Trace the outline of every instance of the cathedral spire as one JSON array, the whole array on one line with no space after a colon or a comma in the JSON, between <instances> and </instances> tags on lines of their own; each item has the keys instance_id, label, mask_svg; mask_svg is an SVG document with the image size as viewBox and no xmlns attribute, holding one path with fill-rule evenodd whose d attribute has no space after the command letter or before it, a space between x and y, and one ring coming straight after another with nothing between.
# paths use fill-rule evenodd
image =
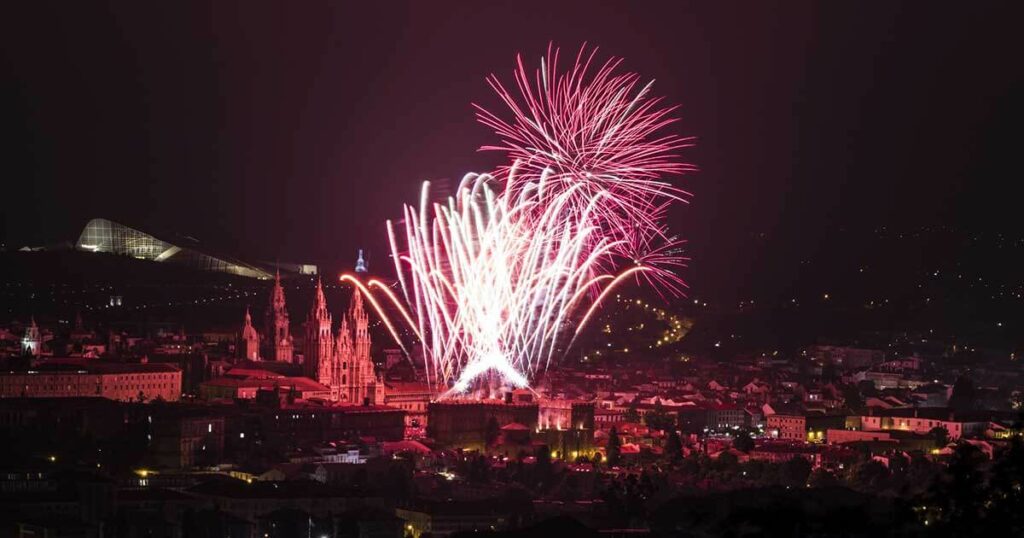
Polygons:
<instances>
[{"instance_id":1,"label":"cathedral spire","mask_svg":"<svg viewBox=\"0 0 1024 538\"><path fill-rule=\"evenodd\" d=\"M254 361L259 359L259 334L253 326L249 309L247 305L246 309L239 348L240 354L243 359Z\"/></svg>"},{"instance_id":2,"label":"cathedral spire","mask_svg":"<svg viewBox=\"0 0 1024 538\"><path fill-rule=\"evenodd\" d=\"M367 265L363 254L363 250L359 248L358 252L358 256L355 268L356 273L366 273L368 269L367 270Z\"/></svg>"},{"instance_id":3,"label":"cathedral spire","mask_svg":"<svg viewBox=\"0 0 1024 538\"><path fill-rule=\"evenodd\" d=\"M318 308L322 307L326 308L326 301L322 286L321 279L319 275L317 278L316 291L315 308L320 309Z\"/></svg>"},{"instance_id":4,"label":"cathedral spire","mask_svg":"<svg viewBox=\"0 0 1024 538\"><path fill-rule=\"evenodd\" d=\"M332 319L328 310L321 280L318 275L315 293L315 300L306 322L306 344L304 355L304 368L306 376L328 386L331 386L334 366L334 343L331 331Z\"/></svg>"},{"instance_id":5,"label":"cathedral spire","mask_svg":"<svg viewBox=\"0 0 1024 538\"><path fill-rule=\"evenodd\" d=\"M264 334L267 343L263 358L276 361L293 362L293 345L290 333L290 323L286 305L284 289L281 283L280 271L278 267L275 273L275 280L270 296L270 303L266 315Z\"/></svg>"},{"instance_id":6,"label":"cathedral spire","mask_svg":"<svg viewBox=\"0 0 1024 538\"><path fill-rule=\"evenodd\" d=\"M348 314L343 314L341 320L338 333L337 341L338 349L350 350L352 345L352 336L348 316Z\"/></svg>"},{"instance_id":7,"label":"cathedral spire","mask_svg":"<svg viewBox=\"0 0 1024 538\"><path fill-rule=\"evenodd\" d=\"M365 316L363 301L360 290L355 287L351 301L349 313L353 320L355 321Z\"/></svg>"}]
</instances>

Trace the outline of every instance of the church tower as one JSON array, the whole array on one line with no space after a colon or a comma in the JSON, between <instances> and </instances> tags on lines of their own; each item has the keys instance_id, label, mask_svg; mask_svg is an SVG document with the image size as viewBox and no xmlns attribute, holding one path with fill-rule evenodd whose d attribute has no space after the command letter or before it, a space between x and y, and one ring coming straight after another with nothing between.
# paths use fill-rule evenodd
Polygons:
<instances>
[{"instance_id":1,"label":"church tower","mask_svg":"<svg viewBox=\"0 0 1024 538\"><path fill-rule=\"evenodd\" d=\"M245 313L244 323L241 334L241 341L239 347L241 357L247 360L254 361L259 360L259 336L256 330L252 324L251 316L248 307Z\"/></svg>"},{"instance_id":2,"label":"church tower","mask_svg":"<svg viewBox=\"0 0 1024 538\"><path fill-rule=\"evenodd\" d=\"M318 277L314 304L307 318L306 325L306 335L304 357L304 372L306 376L334 389L332 382L335 359L332 331L332 318L327 308L326 301L321 283Z\"/></svg>"},{"instance_id":3,"label":"church tower","mask_svg":"<svg viewBox=\"0 0 1024 538\"><path fill-rule=\"evenodd\" d=\"M358 249L358 256L355 268L355 272L360 273L365 273L368 271L367 264L364 258L362 249Z\"/></svg>"},{"instance_id":4,"label":"church tower","mask_svg":"<svg viewBox=\"0 0 1024 538\"><path fill-rule=\"evenodd\" d=\"M270 299L270 304L266 313L266 317L264 337L267 341L265 357L272 361L293 362L293 343L289 328L290 323L285 301L284 291L280 279L280 273L278 269Z\"/></svg>"},{"instance_id":5,"label":"church tower","mask_svg":"<svg viewBox=\"0 0 1024 538\"><path fill-rule=\"evenodd\" d=\"M351 302L349 312L349 318L353 324L354 334L354 354L356 359L359 360L365 359L369 362L371 341L368 326L368 316L364 308L363 301L359 290L355 289Z\"/></svg>"},{"instance_id":6,"label":"church tower","mask_svg":"<svg viewBox=\"0 0 1024 538\"><path fill-rule=\"evenodd\" d=\"M351 403L351 392L349 389L351 382L351 367L350 363L353 352L353 345L351 327L349 323L347 314L343 314L340 325L336 341L335 351L336 355L336 369L334 379L334 386L338 387L339 397L342 401Z\"/></svg>"}]
</instances>

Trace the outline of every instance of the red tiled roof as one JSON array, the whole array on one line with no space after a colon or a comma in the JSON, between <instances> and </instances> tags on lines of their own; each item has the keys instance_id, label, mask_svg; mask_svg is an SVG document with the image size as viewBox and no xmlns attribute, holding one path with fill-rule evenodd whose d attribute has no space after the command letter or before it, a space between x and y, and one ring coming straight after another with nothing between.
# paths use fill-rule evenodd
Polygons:
<instances>
[{"instance_id":1,"label":"red tiled roof","mask_svg":"<svg viewBox=\"0 0 1024 538\"><path fill-rule=\"evenodd\" d=\"M432 393L429 386L425 383L413 382L391 381L385 381L387 392L392 393Z\"/></svg>"},{"instance_id":2,"label":"red tiled roof","mask_svg":"<svg viewBox=\"0 0 1024 538\"><path fill-rule=\"evenodd\" d=\"M262 379L279 378L284 377L283 375L270 371L262 369L238 368L232 368L223 374L227 377L231 377L251 379Z\"/></svg>"},{"instance_id":3,"label":"red tiled roof","mask_svg":"<svg viewBox=\"0 0 1024 538\"><path fill-rule=\"evenodd\" d=\"M205 382L203 384L208 386L223 387L246 388L255 388L272 389L276 386L281 389L289 389L293 387L297 390L305 392L320 391L330 391L330 388L313 380L302 377L280 377L269 379L243 379L224 377L215 378Z\"/></svg>"}]
</instances>

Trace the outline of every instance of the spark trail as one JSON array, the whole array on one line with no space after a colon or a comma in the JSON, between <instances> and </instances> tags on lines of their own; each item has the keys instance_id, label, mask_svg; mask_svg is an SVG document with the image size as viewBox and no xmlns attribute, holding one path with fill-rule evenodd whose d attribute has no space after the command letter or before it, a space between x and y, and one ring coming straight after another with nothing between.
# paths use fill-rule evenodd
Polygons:
<instances>
[{"instance_id":1,"label":"spark trail","mask_svg":"<svg viewBox=\"0 0 1024 538\"><path fill-rule=\"evenodd\" d=\"M402 338L387 312L397 311L400 319L422 344L428 380L447 394L460 394L474 388L493 391L495 383L520 387L563 355L610 292L625 281L642 278L664 294L684 295L685 285L675 272L686 264L679 239L669 236L664 221L669 206L690 196L665 178L692 171L677 155L691 140L660 132L675 121L660 99L649 97L650 86L633 73L617 74L621 61L613 58L595 67L596 51L582 47L569 71L558 72L559 50L552 48L532 75L519 57L513 76L517 93L510 92L494 75L487 80L511 114L504 118L476 104L478 121L494 129L501 142L480 149L504 152L509 163L488 174L466 174L453 194L443 202L431 202L429 182L423 184L419 205L405 205L402 221L386 223L398 280L399 294L376 280L364 286L349 274L341 278L380 295L371 303L401 346Z\"/></svg>"}]
</instances>

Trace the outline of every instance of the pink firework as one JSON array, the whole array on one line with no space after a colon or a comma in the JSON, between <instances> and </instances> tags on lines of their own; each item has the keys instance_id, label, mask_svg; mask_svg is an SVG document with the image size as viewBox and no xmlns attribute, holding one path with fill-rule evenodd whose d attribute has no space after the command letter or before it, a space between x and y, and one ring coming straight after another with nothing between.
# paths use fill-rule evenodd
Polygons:
<instances>
[{"instance_id":1,"label":"pink firework","mask_svg":"<svg viewBox=\"0 0 1024 538\"><path fill-rule=\"evenodd\" d=\"M454 194L444 203L430 203L426 184L418 206L406 206L401 228L387 222L401 297L376 280L364 285L348 274L344 278L363 288L397 340L398 331L370 292L379 291L423 345L427 378L450 392L462 393L484 381L521 387L565 352L607 296L626 280L644 278L660 292L680 296L686 287L675 271L685 265L680 241L668 235L664 222L669 206L689 196L665 178L693 169L678 160L677 152L689 144L688 139L658 133L674 121L659 99L648 97L650 84L641 85L636 73L615 74L621 60L609 60L590 75L595 51L581 50L569 72L558 72L558 49L551 49L532 79L520 59L514 75L520 95L516 98L493 76L487 79L512 113L508 121L478 106L478 119L496 130L503 144L482 148L504 151L510 161L492 174L467 174Z\"/></svg>"},{"instance_id":2,"label":"pink firework","mask_svg":"<svg viewBox=\"0 0 1024 538\"><path fill-rule=\"evenodd\" d=\"M580 48L571 69L559 73L559 49L549 46L546 58L541 59L541 67L531 74L519 55L513 75L518 95L511 93L494 74L487 80L512 114L507 120L476 104L478 121L494 129L503 142L497 145L485 145L480 149L505 152L510 163L498 171L508 173L514 165L519 176L535 180L546 173L545 184L564 183L560 188L577 185L581 203L600 191L611 195L601 214L607 232L622 238L636 234L636 227L645 228L640 236L657 235L665 201L685 201L689 194L664 178L694 170L679 159L678 151L691 145L691 139L660 132L677 120L670 115L677 107L662 107L662 99L649 95L653 82L643 83L636 73L616 73L623 60L612 57L595 69L596 49ZM629 244L623 254L629 257L642 257L642 242Z\"/></svg>"}]
</instances>

